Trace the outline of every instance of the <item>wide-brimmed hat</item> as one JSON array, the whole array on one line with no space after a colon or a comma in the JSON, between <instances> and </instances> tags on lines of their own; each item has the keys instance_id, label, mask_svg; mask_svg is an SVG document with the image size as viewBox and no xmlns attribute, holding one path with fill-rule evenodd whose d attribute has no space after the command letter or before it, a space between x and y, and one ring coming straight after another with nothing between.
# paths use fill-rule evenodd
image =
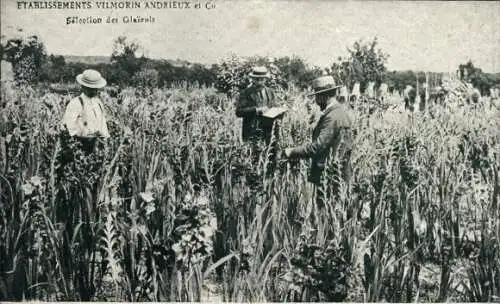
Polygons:
<instances>
[{"instance_id":1,"label":"wide-brimmed hat","mask_svg":"<svg viewBox=\"0 0 500 304\"><path fill-rule=\"evenodd\" d=\"M268 69L264 66L257 66L256 68L255 66L249 74L249 77L256 78L266 78L270 77L270 75Z\"/></svg>"},{"instance_id":2,"label":"wide-brimmed hat","mask_svg":"<svg viewBox=\"0 0 500 304\"><path fill-rule=\"evenodd\" d=\"M318 94L319 94L333 90L337 89L342 86L340 85L336 85L334 80L332 76L323 76L317 78L313 80L312 85L314 92L309 94L308 95L308 96L312 96Z\"/></svg>"},{"instance_id":3,"label":"wide-brimmed hat","mask_svg":"<svg viewBox=\"0 0 500 304\"><path fill-rule=\"evenodd\" d=\"M77 75L76 79L79 84L86 87L90 88L94 88L97 89L105 87L107 83L106 81L97 70L87 69L81 74Z\"/></svg>"}]
</instances>

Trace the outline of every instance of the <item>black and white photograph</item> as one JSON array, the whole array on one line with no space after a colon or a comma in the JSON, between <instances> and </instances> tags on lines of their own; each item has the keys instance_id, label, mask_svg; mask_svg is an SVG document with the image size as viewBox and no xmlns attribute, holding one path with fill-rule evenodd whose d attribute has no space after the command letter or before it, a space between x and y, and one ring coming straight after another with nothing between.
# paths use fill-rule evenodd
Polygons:
<instances>
[{"instance_id":1,"label":"black and white photograph","mask_svg":"<svg viewBox=\"0 0 500 304\"><path fill-rule=\"evenodd\" d=\"M500 302L500 2L496 1L150 0L1 0L0 192L0 302L87 302Z\"/></svg>"}]
</instances>

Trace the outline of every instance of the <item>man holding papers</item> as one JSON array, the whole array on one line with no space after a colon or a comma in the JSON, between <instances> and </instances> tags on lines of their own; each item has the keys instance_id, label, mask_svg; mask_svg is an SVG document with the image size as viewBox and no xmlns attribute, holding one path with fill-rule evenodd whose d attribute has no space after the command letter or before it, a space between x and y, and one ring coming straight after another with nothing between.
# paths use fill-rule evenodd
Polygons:
<instances>
[{"instance_id":1,"label":"man holding papers","mask_svg":"<svg viewBox=\"0 0 500 304\"><path fill-rule=\"evenodd\" d=\"M269 153L270 172L274 169L275 165L279 128L275 121L283 115L285 111L283 108L278 108L277 98L273 90L265 86L265 82L270 76L266 67L261 66L254 67L249 75L252 81L251 85L241 92L237 103L236 112L237 116L243 118L242 131L242 137L243 141L252 143L254 148L254 156L257 157L262 151L260 142L264 141Z\"/></svg>"}]
</instances>

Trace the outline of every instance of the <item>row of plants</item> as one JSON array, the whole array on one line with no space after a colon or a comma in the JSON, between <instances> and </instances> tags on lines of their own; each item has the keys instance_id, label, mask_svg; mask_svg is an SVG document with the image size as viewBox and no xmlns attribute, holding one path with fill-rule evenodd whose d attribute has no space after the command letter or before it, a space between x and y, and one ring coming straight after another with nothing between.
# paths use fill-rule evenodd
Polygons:
<instances>
[{"instance_id":1,"label":"row of plants","mask_svg":"<svg viewBox=\"0 0 500 304\"><path fill-rule=\"evenodd\" d=\"M496 301L500 295L499 188L498 176L499 156L498 114L486 107L463 112L453 112L445 108L429 113L356 112L356 147L352 158L354 173L352 181L321 210L313 203L314 189L307 182L307 162L291 163L279 158L279 170L267 178L265 156L261 154L259 163L252 162L252 148L240 141L240 129L231 100L211 89L182 88L150 90L147 94L137 94L135 89L122 90L118 97L103 96L108 116L111 137L98 152L87 156L77 151L78 143L60 131L59 121L69 96L48 93L27 87L3 97L2 120L2 159L0 163L0 297L5 300L33 299L56 300L201 301L206 282L215 282L222 301ZM290 110L282 122L280 148L309 141L313 120L303 113L319 114L302 92L291 89L283 93Z\"/></svg>"}]
</instances>

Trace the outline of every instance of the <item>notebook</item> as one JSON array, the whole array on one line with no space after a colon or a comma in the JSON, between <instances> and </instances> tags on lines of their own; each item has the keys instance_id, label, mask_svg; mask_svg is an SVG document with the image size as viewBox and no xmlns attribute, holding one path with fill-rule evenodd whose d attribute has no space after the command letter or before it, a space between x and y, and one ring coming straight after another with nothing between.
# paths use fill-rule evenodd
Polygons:
<instances>
[{"instance_id":1,"label":"notebook","mask_svg":"<svg viewBox=\"0 0 500 304\"><path fill-rule=\"evenodd\" d=\"M262 116L266 118L275 119L283 115L284 115L284 113L288 111L288 109L284 107L274 107L267 110L267 111L262 114Z\"/></svg>"}]
</instances>

